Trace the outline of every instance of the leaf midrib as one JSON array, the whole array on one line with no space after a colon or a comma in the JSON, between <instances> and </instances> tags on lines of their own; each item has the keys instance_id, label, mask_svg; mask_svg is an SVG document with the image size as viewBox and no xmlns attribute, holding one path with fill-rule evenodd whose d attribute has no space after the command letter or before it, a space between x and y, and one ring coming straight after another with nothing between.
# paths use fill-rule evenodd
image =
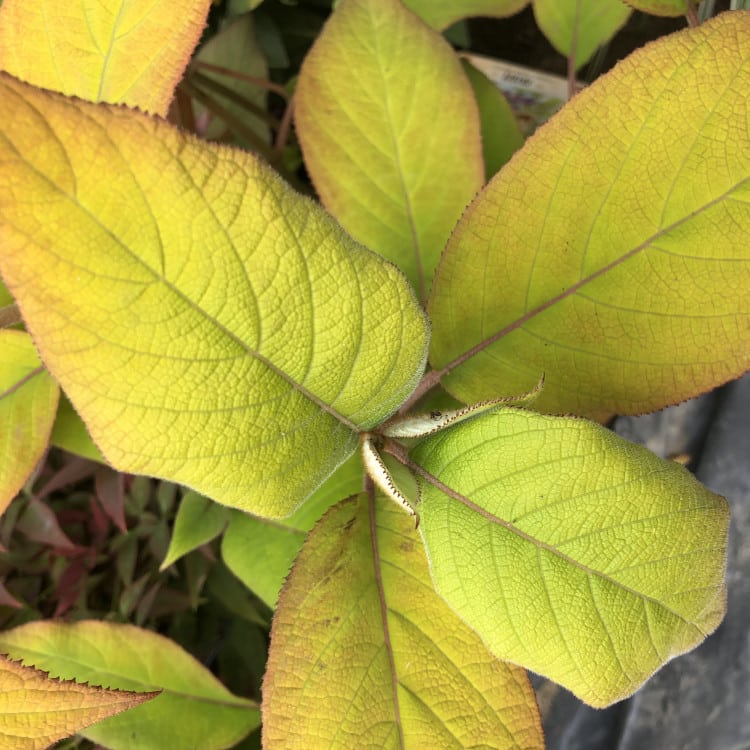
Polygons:
<instances>
[{"instance_id":1,"label":"leaf midrib","mask_svg":"<svg viewBox=\"0 0 750 750\"><path fill-rule=\"evenodd\" d=\"M662 609L673 616L686 625L696 629L704 638L708 635L698 624L687 619L681 614L675 611L666 604L650 595L640 592L625 584L608 574L594 569L562 552L554 546L535 537L522 530L513 524L497 516L482 508L467 497L447 486L417 463L412 465L423 478L446 496L455 500L491 523L500 526L539 549L549 553L575 568L582 571L589 577L596 577L641 600L647 601Z\"/></svg>"},{"instance_id":2,"label":"leaf midrib","mask_svg":"<svg viewBox=\"0 0 750 750\"><path fill-rule=\"evenodd\" d=\"M560 293L528 311L514 321L472 347L437 370L436 375L441 378L490 346L556 305L575 295L578 291L652 246L657 241L725 200L731 199L731 194L750 183L750 178L745 178L732 186L719 196L689 213L680 219L656 232L638 245L596 271L583 278Z\"/></svg>"}]
</instances>

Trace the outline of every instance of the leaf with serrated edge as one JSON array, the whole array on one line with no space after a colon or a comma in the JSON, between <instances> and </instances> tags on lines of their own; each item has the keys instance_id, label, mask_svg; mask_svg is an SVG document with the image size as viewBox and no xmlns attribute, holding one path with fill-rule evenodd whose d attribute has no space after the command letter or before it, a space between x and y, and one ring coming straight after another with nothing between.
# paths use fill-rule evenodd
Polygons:
<instances>
[{"instance_id":1,"label":"leaf with serrated edge","mask_svg":"<svg viewBox=\"0 0 750 750\"><path fill-rule=\"evenodd\" d=\"M597 48L609 40L628 21L631 11L621 0L533 0L534 16L540 28L555 48L563 55L569 56L575 47L575 69L579 68L589 60Z\"/></svg>"},{"instance_id":2,"label":"leaf with serrated edge","mask_svg":"<svg viewBox=\"0 0 750 750\"><path fill-rule=\"evenodd\" d=\"M523 670L497 661L433 591L421 542L410 517L382 496L372 504L362 495L335 506L312 531L284 588L273 623L269 661L263 689L263 746L305 749L316 747L358 747L401 748L406 746L447 749L473 747L542 748L543 742L534 696Z\"/></svg>"},{"instance_id":3,"label":"leaf with serrated edge","mask_svg":"<svg viewBox=\"0 0 750 750\"><path fill-rule=\"evenodd\" d=\"M622 0L627 4L638 10L655 15L676 17L687 14L687 4L689 0Z\"/></svg>"},{"instance_id":4,"label":"leaf with serrated edge","mask_svg":"<svg viewBox=\"0 0 750 750\"><path fill-rule=\"evenodd\" d=\"M0 9L0 68L33 85L89 100L127 104L155 114L166 115L175 88L204 27L210 0L97 0L43 0L31 3L21 0L4 0Z\"/></svg>"},{"instance_id":5,"label":"leaf with serrated edge","mask_svg":"<svg viewBox=\"0 0 750 750\"><path fill-rule=\"evenodd\" d=\"M728 511L725 500L707 490L679 464L665 461L593 423L505 408L426 439L414 450L413 461L441 483L440 489L422 478L421 526L437 590L498 657L525 666L558 682L592 705L601 707L630 695L664 662L695 647L718 626L725 609L724 573Z\"/></svg>"},{"instance_id":6,"label":"leaf with serrated edge","mask_svg":"<svg viewBox=\"0 0 750 750\"><path fill-rule=\"evenodd\" d=\"M154 698L156 693L138 693L127 691L107 689L51 678L44 672L21 665L0 655L0 740L3 750L45 750L57 741L73 734L96 722L141 704Z\"/></svg>"},{"instance_id":7,"label":"leaf with serrated edge","mask_svg":"<svg viewBox=\"0 0 750 750\"><path fill-rule=\"evenodd\" d=\"M425 300L439 256L462 211L484 183L479 115L472 91L456 55L445 40L395 0L346 0L333 14L303 63L296 93L296 121L305 162L322 201L353 237L398 265L413 284L420 298Z\"/></svg>"},{"instance_id":8,"label":"leaf with serrated edge","mask_svg":"<svg viewBox=\"0 0 750 750\"><path fill-rule=\"evenodd\" d=\"M641 413L683 400L740 374L750 366L750 188L750 136L747 125L747 93L750 88L750 13L737 11L658 41L633 54L575 98L534 135L468 208L441 259L429 308L433 324L431 361L438 370L454 372L441 380L449 392L467 403L527 389L545 372L546 386L534 407L542 411L583 414L601 419L613 413Z\"/></svg>"},{"instance_id":9,"label":"leaf with serrated edge","mask_svg":"<svg viewBox=\"0 0 750 750\"><path fill-rule=\"evenodd\" d=\"M47 449L59 398L59 388L41 364L31 339L25 332L13 330L0 330L0 513L2 513L27 480Z\"/></svg>"},{"instance_id":10,"label":"leaf with serrated edge","mask_svg":"<svg viewBox=\"0 0 750 750\"><path fill-rule=\"evenodd\" d=\"M529 4L530 0L404 0L404 4L434 28L441 30L462 19L478 16L487 17L505 17L515 14Z\"/></svg>"},{"instance_id":11,"label":"leaf with serrated edge","mask_svg":"<svg viewBox=\"0 0 750 750\"><path fill-rule=\"evenodd\" d=\"M146 704L81 731L84 736L113 750L195 750L220 750L231 747L259 725L259 711L253 702L232 694L204 667L174 642L158 634L132 626L105 622L83 621L72 624L53 622L34 622L0 634L0 649L29 665L45 670L52 676L78 680L106 687L130 690L162 690L158 697Z\"/></svg>"},{"instance_id":12,"label":"leaf with serrated edge","mask_svg":"<svg viewBox=\"0 0 750 750\"><path fill-rule=\"evenodd\" d=\"M109 463L120 470L153 475L183 483L222 503L278 518L287 515L356 449L358 431L377 425L401 404L422 374L427 338L427 320L399 271L350 240L322 209L292 191L271 169L249 154L194 139L163 122L125 109L68 100L1 76L0 90L5 116L0 137L0 246L0 268L46 363L72 401Z\"/></svg>"}]
</instances>

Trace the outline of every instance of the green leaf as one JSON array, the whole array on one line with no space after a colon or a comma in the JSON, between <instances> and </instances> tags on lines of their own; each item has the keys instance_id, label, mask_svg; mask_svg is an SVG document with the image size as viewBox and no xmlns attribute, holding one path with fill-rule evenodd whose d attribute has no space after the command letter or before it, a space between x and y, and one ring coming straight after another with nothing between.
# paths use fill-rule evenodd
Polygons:
<instances>
[{"instance_id":1,"label":"green leaf","mask_svg":"<svg viewBox=\"0 0 750 750\"><path fill-rule=\"evenodd\" d=\"M488 180L497 173L500 169L523 144L523 138L518 123L506 98L494 83L468 61L462 60L463 68L472 86L478 104L481 124L483 151L485 167L485 175Z\"/></svg>"},{"instance_id":2,"label":"green leaf","mask_svg":"<svg viewBox=\"0 0 750 750\"><path fill-rule=\"evenodd\" d=\"M0 514L4 511L33 472L47 449L59 397L59 388L41 364L31 339L25 332L13 330L0 330Z\"/></svg>"},{"instance_id":3,"label":"green leaf","mask_svg":"<svg viewBox=\"0 0 750 750\"><path fill-rule=\"evenodd\" d=\"M575 69L579 68L589 60L597 48L609 40L626 22L632 11L620 0L533 0L534 15L540 28L551 43L559 52L567 57L575 50Z\"/></svg>"},{"instance_id":4,"label":"green leaf","mask_svg":"<svg viewBox=\"0 0 750 750\"><path fill-rule=\"evenodd\" d=\"M156 114L166 115L175 88L204 27L211 0L130 0L125 4L120 0L79 0L63 3L30 3L23 0L5 0L0 11L0 68L33 85L89 100L122 103Z\"/></svg>"},{"instance_id":5,"label":"green leaf","mask_svg":"<svg viewBox=\"0 0 750 750\"><path fill-rule=\"evenodd\" d=\"M404 0L404 4L435 29L442 30L459 20L475 16L506 17L515 14L529 4L530 0Z\"/></svg>"},{"instance_id":6,"label":"green leaf","mask_svg":"<svg viewBox=\"0 0 750 750\"><path fill-rule=\"evenodd\" d=\"M402 7L398 0L347 0L334 12L303 64L296 94L296 122L307 169L324 204L353 237L398 265L425 300L439 256L463 209L482 185L483 177L479 116L472 91L456 55L443 38Z\"/></svg>"},{"instance_id":7,"label":"green leaf","mask_svg":"<svg viewBox=\"0 0 750 750\"><path fill-rule=\"evenodd\" d=\"M413 460L441 483L439 487L422 481L421 525L436 589L458 614L477 631L497 657L519 664L559 682L589 704L601 707L630 695L667 660L698 645L721 621L725 607L724 577L728 508L724 499L708 491L679 464L668 462L594 424L582 420L545 416L505 407L427 439L414 450Z\"/></svg>"},{"instance_id":8,"label":"green leaf","mask_svg":"<svg viewBox=\"0 0 750 750\"><path fill-rule=\"evenodd\" d=\"M211 37L199 50L195 60L199 63L204 63L225 68L241 75L265 80L268 76L268 67L256 39L252 14L246 13L228 23L218 34ZM267 90L245 79L226 75L196 66L201 75L222 85L246 101L255 105L265 112L266 108ZM228 111L239 119L265 143L269 142L269 129L266 122L232 100L224 99L218 94L214 94ZM213 118L205 132L205 138L220 138L227 126L220 119ZM206 113L206 109L196 102L196 116L200 118L201 112Z\"/></svg>"},{"instance_id":9,"label":"green leaf","mask_svg":"<svg viewBox=\"0 0 750 750\"><path fill-rule=\"evenodd\" d=\"M14 301L12 296L3 283L0 278L0 307L4 307L13 304Z\"/></svg>"},{"instance_id":10,"label":"green leaf","mask_svg":"<svg viewBox=\"0 0 750 750\"><path fill-rule=\"evenodd\" d=\"M120 470L178 481L220 502L271 516L286 516L356 449L358 432L378 424L402 403L422 373L427 337L426 320L405 280L393 267L351 241L317 205L293 192L272 170L247 153L200 142L161 121L128 110L71 100L1 77L0 94L5 113L0 140L0 246L0 267L48 367L71 399L109 463Z\"/></svg>"},{"instance_id":11,"label":"green leaf","mask_svg":"<svg viewBox=\"0 0 750 750\"><path fill-rule=\"evenodd\" d=\"M682 15L686 15L688 11L687 7L689 0L622 0L635 9L648 13L661 16L670 16L674 17Z\"/></svg>"},{"instance_id":12,"label":"green leaf","mask_svg":"<svg viewBox=\"0 0 750 750\"><path fill-rule=\"evenodd\" d=\"M102 454L93 442L84 424L65 394L62 394L58 405L57 413L50 438L50 443L55 446L79 456L103 463L104 461Z\"/></svg>"},{"instance_id":13,"label":"green leaf","mask_svg":"<svg viewBox=\"0 0 750 750\"><path fill-rule=\"evenodd\" d=\"M263 692L263 738L265 747L305 748L311 747L446 748L489 747L542 748L543 740L534 696L525 674L517 667L499 662L486 649L478 637L448 609L432 588L423 548L411 518L382 496L372 503L362 494L334 507L312 531L284 588L274 620Z\"/></svg>"},{"instance_id":14,"label":"green leaf","mask_svg":"<svg viewBox=\"0 0 750 750\"><path fill-rule=\"evenodd\" d=\"M182 498L175 518L174 527L167 553L159 569L164 570L185 554L210 541L220 534L227 524L229 517L227 509L194 492L188 492Z\"/></svg>"},{"instance_id":15,"label":"green leaf","mask_svg":"<svg viewBox=\"0 0 750 750\"><path fill-rule=\"evenodd\" d=\"M227 530L222 540L222 556L229 569L271 608L275 608L281 587L300 549L308 531L330 506L344 498L359 492L363 486L363 466L358 452L349 459L292 515L282 521L266 519L239 512L232 512Z\"/></svg>"},{"instance_id":16,"label":"green leaf","mask_svg":"<svg viewBox=\"0 0 750 750\"><path fill-rule=\"evenodd\" d=\"M117 689L143 691L161 690L161 694L150 702L81 731L86 738L115 750L195 750L220 750L232 746L259 725L259 712L253 702L233 695L204 667L175 643L155 633L132 626L105 622L84 621L73 624L54 622L34 622L0 634L0 647L14 658L49 672L51 676L77 680Z\"/></svg>"},{"instance_id":17,"label":"green leaf","mask_svg":"<svg viewBox=\"0 0 750 750\"><path fill-rule=\"evenodd\" d=\"M37 670L22 666L0 655L0 692L2 699L0 706L0 741L4 750L44 750L52 746L57 740L65 738L97 721L138 705L153 698L154 693L141 694L124 691L106 690L70 681L56 680Z\"/></svg>"},{"instance_id":18,"label":"green leaf","mask_svg":"<svg viewBox=\"0 0 750 750\"><path fill-rule=\"evenodd\" d=\"M750 365L750 270L750 141L746 108L750 79L750 13L736 11L654 43L632 55L578 96L534 135L468 208L442 256L429 306L433 327L431 360L447 390L466 403L527 391L545 373L545 387L534 407L542 411L583 414L602 419L613 413L641 414L692 397L744 372Z\"/></svg>"}]
</instances>

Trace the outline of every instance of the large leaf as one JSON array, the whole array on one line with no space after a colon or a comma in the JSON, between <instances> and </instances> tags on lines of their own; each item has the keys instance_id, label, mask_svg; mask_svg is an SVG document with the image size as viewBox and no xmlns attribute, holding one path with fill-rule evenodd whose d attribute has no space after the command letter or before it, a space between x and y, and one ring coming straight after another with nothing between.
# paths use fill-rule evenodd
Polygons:
<instances>
[{"instance_id":1,"label":"large leaf","mask_svg":"<svg viewBox=\"0 0 750 750\"><path fill-rule=\"evenodd\" d=\"M123 109L68 100L1 77L0 95L5 115L0 142L0 246L0 267L48 366L63 387L110 464L123 471L150 474L181 482L223 503L274 516L286 516L356 448L358 431L378 424L404 400L422 372L427 324L406 282L396 269L351 241L318 206L292 192L274 172L247 153L199 142L160 121Z\"/></svg>"},{"instance_id":2,"label":"large leaf","mask_svg":"<svg viewBox=\"0 0 750 750\"><path fill-rule=\"evenodd\" d=\"M4 0L0 12L0 68L34 85L89 100L128 104L156 114L165 115L174 90L203 29L211 0L69 0L65 2Z\"/></svg>"},{"instance_id":3,"label":"large leaf","mask_svg":"<svg viewBox=\"0 0 750 750\"><path fill-rule=\"evenodd\" d=\"M155 633L128 625L89 621L74 623L34 622L0 634L0 648L15 658L49 672L51 676L82 681L117 689L144 691L161 690L161 694L152 701L82 731L84 736L113 750L194 750L219 750L232 746L259 725L259 711L253 702L233 695L204 667L172 641Z\"/></svg>"},{"instance_id":4,"label":"large leaf","mask_svg":"<svg viewBox=\"0 0 750 750\"><path fill-rule=\"evenodd\" d=\"M395 0L344 0L327 24L304 62L297 90L296 119L305 162L323 202L352 236L399 265L425 300L438 258L463 209L483 184L483 173L479 116L471 87L454 52L444 40Z\"/></svg>"},{"instance_id":5,"label":"large leaf","mask_svg":"<svg viewBox=\"0 0 750 750\"><path fill-rule=\"evenodd\" d=\"M550 677L596 707L627 697L667 660L696 646L719 625L725 606L724 568L729 510L724 499L708 491L681 466L658 458L646 449L627 442L594 423L506 408L425 439L414 451L414 461L441 483L439 487L423 481L421 526L437 591L480 635L496 655Z\"/></svg>"},{"instance_id":6,"label":"large leaf","mask_svg":"<svg viewBox=\"0 0 750 750\"><path fill-rule=\"evenodd\" d=\"M507 17L519 11L527 5L531 0L404 0L404 4L434 28L442 30L459 20L474 16Z\"/></svg>"},{"instance_id":7,"label":"large leaf","mask_svg":"<svg viewBox=\"0 0 750 750\"><path fill-rule=\"evenodd\" d=\"M535 18L540 28L556 49L564 55L569 56L575 52L575 69L579 68L589 60L598 47L607 41L626 23L631 11L621 0L534 0L533 5Z\"/></svg>"},{"instance_id":8,"label":"large leaf","mask_svg":"<svg viewBox=\"0 0 750 750\"><path fill-rule=\"evenodd\" d=\"M13 330L0 330L0 512L1 514L27 480L47 449L59 398L59 388L41 364L31 339L25 332Z\"/></svg>"},{"instance_id":9,"label":"large leaf","mask_svg":"<svg viewBox=\"0 0 750 750\"><path fill-rule=\"evenodd\" d=\"M693 0L622 0L626 3L636 9L655 15L677 17L675 16L686 15L688 11L687 6Z\"/></svg>"},{"instance_id":10,"label":"large leaf","mask_svg":"<svg viewBox=\"0 0 750 750\"><path fill-rule=\"evenodd\" d=\"M73 682L53 679L44 673L0 657L0 741L4 750L44 750L56 742L98 721L154 698L154 693L137 693L99 688Z\"/></svg>"},{"instance_id":11,"label":"large leaf","mask_svg":"<svg viewBox=\"0 0 750 750\"><path fill-rule=\"evenodd\" d=\"M310 534L282 593L273 625L269 661L263 689L263 719L264 747L307 748L325 747L423 748L542 748L543 742L534 697L525 674L519 668L497 661L486 649L478 637L449 610L432 588L422 545L411 518L382 496L372 503L362 494L333 508Z\"/></svg>"},{"instance_id":12,"label":"large leaf","mask_svg":"<svg viewBox=\"0 0 750 750\"><path fill-rule=\"evenodd\" d=\"M282 521L264 518L237 511L231 513L229 524L222 540L222 557L231 571L272 609L275 608L281 588L309 530L331 505L360 491L363 486L363 466L358 452L338 468L295 513Z\"/></svg>"},{"instance_id":13,"label":"large leaf","mask_svg":"<svg viewBox=\"0 0 750 750\"><path fill-rule=\"evenodd\" d=\"M631 56L577 97L535 135L479 196L464 215L441 260L430 303L433 326L432 362L450 393L467 402L528 390L545 372L546 385L534 408L595 416L650 411L704 391L745 371L750 364L750 141L747 106L750 83L750 12L735 12L656 42Z\"/></svg>"}]
</instances>

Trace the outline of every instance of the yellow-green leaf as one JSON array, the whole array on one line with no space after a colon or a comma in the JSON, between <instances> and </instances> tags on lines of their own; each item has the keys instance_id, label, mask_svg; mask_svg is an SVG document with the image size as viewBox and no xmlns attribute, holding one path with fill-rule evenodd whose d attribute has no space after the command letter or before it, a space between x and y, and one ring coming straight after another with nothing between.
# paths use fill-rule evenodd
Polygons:
<instances>
[{"instance_id":1,"label":"yellow-green leaf","mask_svg":"<svg viewBox=\"0 0 750 750\"><path fill-rule=\"evenodd\" d=\"M139 705L155 697L155 693L137 693L126 691L105 689L51 678L43 672L21 665L0 655L0 740L3 750L45 750L58 740L69 736L98 721Z\"/></svg>"},{"instance_id":2,"label":"yellow-green leaf","mask_svg":"<svg viewBox=\"0 0 750 750\"><path fill-rule=\"evenodd\" d=\"M601 707L628 696L668 660L695 647L720 624L725 608L724 572L729 511L724 499L710 492L678 464L665 461L593 423L577 419L546 416L505 407L428 438L414 450L414 461L442 484L422 482L421 525L436 589L497 656L552 678L590 704Z\"/></svg>"},{"instance_id":3,"label":"yellow-green leaf","mask_svg":"<svg viewBox=\"0 0 750 750\"><path fill-rule=\"evenodd\" d=\"M82 731L84 736L113 750L195 750L222 750L236 744L259 724L259 710L253 702L232 694L203 666L171 640L152 632L132 626L105 622L83 621L73 624L54 622L34 622L0 634L0 648L13 658L46 671L52 676L82 681L117 689L162 692L155 699L130 711L103 721Z\"/></svg>"},{"instance_id":4,"label":"yellow-green leaf","mask_svg":"<svg viewBox=\"0 0 750 750\"><path fill-rule=\"evenodd\" d=\"M515 14L529 4L530 0L404 0L404 4L434 28L441 30L462 19L476 16L505 17Z\"/></svg>"},{"instance_id":5,"label":"yellow-green leaf","mask_svg":"<svg viewBox=\"0 0 750 750\"><path fill-rule=\"evenodd\" d=\"M282 593L273 624L270 653L263 694L263 746L305 749L366 747L379 748L543 748L543 740L534 696L523 669L495 660L477 636L450 611L432 588L423 548L411 518L382 496L373 507L364 494L333 507L310 534Z\"/></svg>"},{"instance_id":6,"label":"yellow-green leaf","mask_svg":"<svg viewBox=\"0 0 750 750\"><path fill-rule=\"evenodd\" d=\"M281 588L309 530L331 505L360 491L363 486L363 468L359 451L336 470L332 476L293 514L282 521L262 518L237 511L231 513L229 524L222 540L222 556L227 566L239 579L271 608L275 608Z\"/></svg>"},{"instance_id":7,"label":"yellow-green leaf","mask_svg":"<svg viewBox=\"0 0 750 750\"><path fill-rule=\"evenodd\" d=\"M395 0L344 0L329 20L302 66L297 92L296 119L305 162L322 201L353 237L398 265L409 278L422 300L426 299L436 263L448 237L466 205L484 183L479 116L471 87L454 52L443 38Z\"/></svg>"},{"instance_id":8,"label":"yellow-green leaf","mask_svg":"<svg viewBox=\"0 0 750 750\"><path fill-rule=\"evenodd\" d=\"M34 89L5 76L0 79L0 97L5 115L0 134L0 267L48 366L67 393L108 461L117 469L179 481L222 503L273 516L289 515L357 446L357 433L379 423L402 403L422 373L427 339L426 320L405 280L396 269L352 241L317 205L293 192L272 170L247 153L201 142L156 119L119 108L85 103Z\"/></svg>"},{"instance_id":9,"label":"yellow-green leaf","mask_svg":"<svg viewBox=\"0 0 750 750\"><path fill-rule=\"evenodd\" d=\"M626 23L631 11L621 0L533 0L534 15L539 26L552 44L559 52L567 57L575 51L575 69L579 68L589 60L598 47L606 42Z\"/></svg>"},{"instance_id":10,"label":"yellow-green leaf","mask_svg":"<svg viewBox=\"0 0 750 750\"><path fill-rule=\"evenodd\" d=\"M4 0L0 12L0 68L31 84L88 100L127 104L155 114L166 114L175 87L203 30L210 0L69 0L41 0L29 3L24 0Z\"/></svg>"},{"instance_id":11,"label":"yellow-green leaf","mask_svg":"<svg viewBox=\"0 0 750 750\"><path fill-rule=\"evenodd\" d=\"M47 449L58 403L59 388L41 364L31 339L25 332L13 330L0 330L0 513L2 513L30 476Z\"/></svg>"},{"instance_id":12,"label":"yellow-green leaf","mask_svg":"<svg viewBox=\"0 0 750 750\"><path fill-rule=\"evenodd\" d=\"M452 394L466 403L526 391L545 373L545 387L534 407L544 411L605 417L613 413L643 413L691 397L744 372L750 365L750 144L747 105L750 88L750 13L737 11L654 43L632 55L578 96L531 138L466 211L442 258L429 307L433 324L431 362L447 376L441 381Z\"/></svg>"},{"instance_id":13,"label":"yellow-green leaf","mask_svg":"<svg viewBox=\"0 0 750 750\"><path fill-rule=\"evenodd\" d=\"M687 14L688 10L687 6L690 0L622 0L634 8L650 14L664 16L670 16L674 17Z\"/></svg>"}]
</instances>

